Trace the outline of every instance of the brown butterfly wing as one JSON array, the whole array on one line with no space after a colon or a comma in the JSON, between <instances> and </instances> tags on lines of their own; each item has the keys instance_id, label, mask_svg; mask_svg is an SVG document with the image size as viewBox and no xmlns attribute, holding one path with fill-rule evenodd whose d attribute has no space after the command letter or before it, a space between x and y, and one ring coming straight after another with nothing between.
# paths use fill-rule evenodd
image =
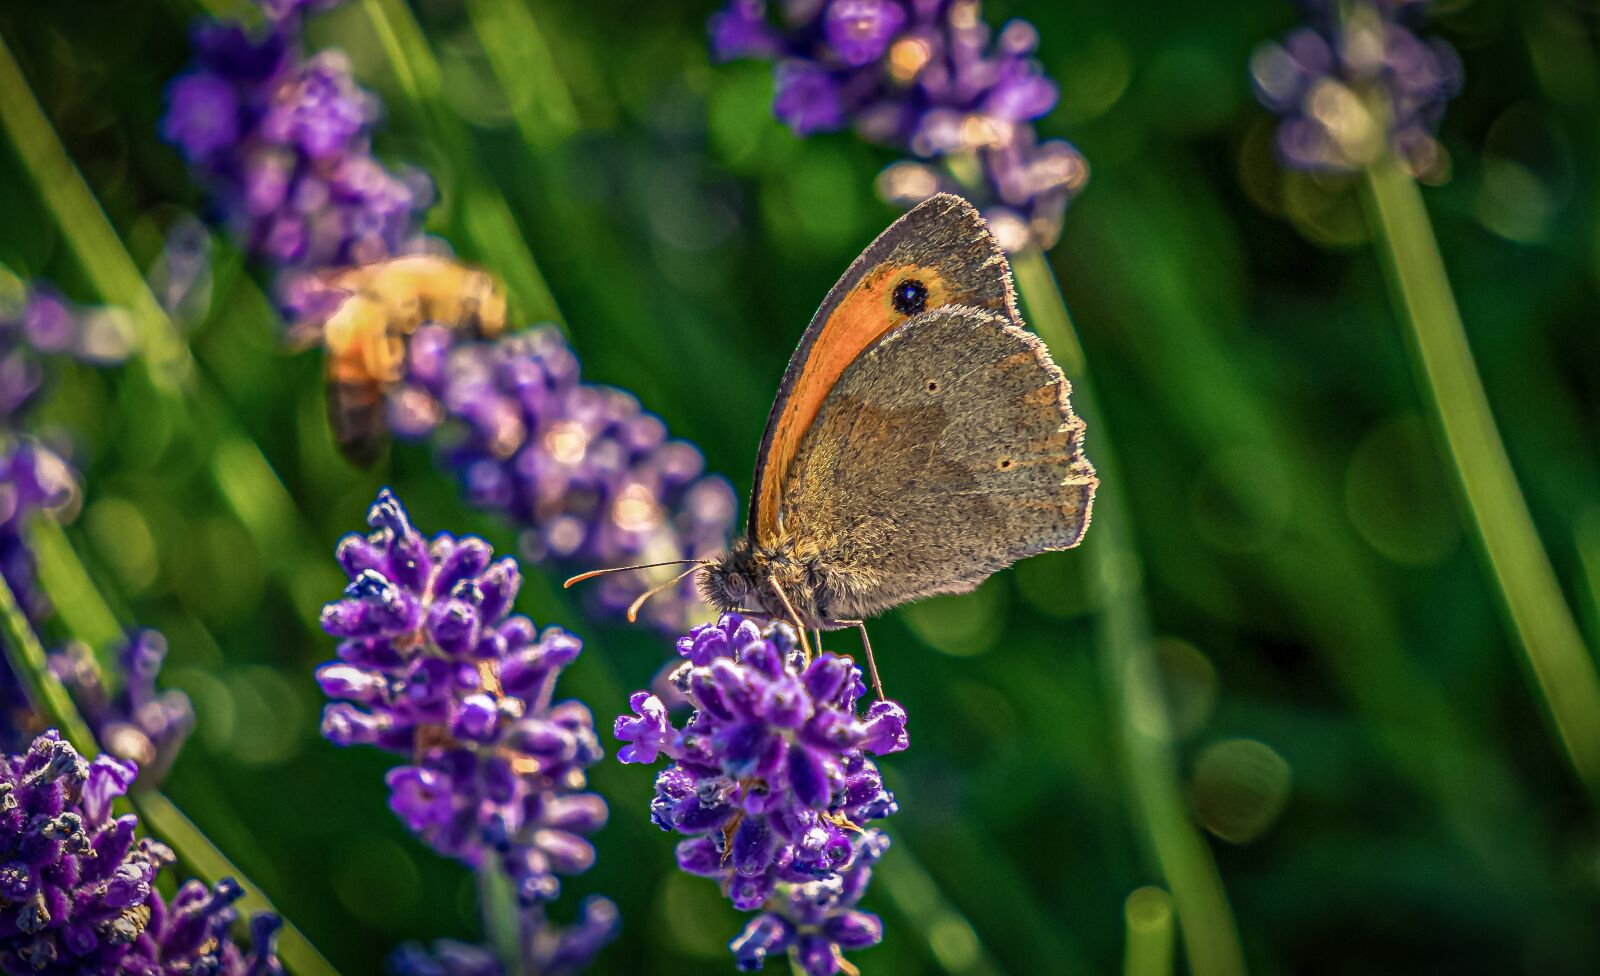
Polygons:
<instances>
[{"instance_id":1,"label":"brown butterfly wing","mask_svg":"<svg viewBox=\"0 0 1600 976\"><path fill-rule=\"evenodd\" d=\"M781 509L781 479L837 380L865 349L913 315L946 305L963 305L991 310L1017 320L1009 266L999 246L976 209L960 197L941 193L918 205L885 230L848 269L820 307L791 358L769 417L758 456L751 499L748 534L755 540L770 539L776 531ZM893 297L896 287L908 281L919 281L927 292L924 304L909 314L896 308Z\"/></svg>"},{"instance_id":2,"label":"brown butterfly wing","mask_svg":"<svg viewBox=\"0 0 1600 976\"><path fill-rule=\"evenodd\" d=\"M1083 426L1069 406L1069 384L1040 341L1003 314L975 308L949 307L920 315L881 338L843 372L788 469L784 485L785 533L795 540L798 556L816 558L820 606L834 620L860 618L919 597L970 590L991 574L1028 555L1076 546L1087 527L1097 477L1081 451Z\"/></svg>"}]
</instances>

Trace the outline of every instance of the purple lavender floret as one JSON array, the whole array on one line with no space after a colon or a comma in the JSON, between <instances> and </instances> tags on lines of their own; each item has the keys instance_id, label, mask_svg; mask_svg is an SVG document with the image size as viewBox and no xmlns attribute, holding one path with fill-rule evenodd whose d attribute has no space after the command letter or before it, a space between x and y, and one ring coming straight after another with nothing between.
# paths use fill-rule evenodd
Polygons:
<instances>
[{"instance_id":1,"label":"purple lavender floret","mask_svg":"<svg viewBox=\"0 0 1600 976\"><path fill-rule=\"evenodd\" d=\"M717 623L696 627L676 644L685 661L671 679L695 709L681 727L675 727L658 697L641 691L629 700L634 714L617 717L613 734L627 744L618 754L623 762L651 762L660 755L671 760L658 776L651 817L662 829L683 834L676 856L683 871L715 879L737 909L760 913L731 945L740 969L759 969L768 956L787 953L811 976L844 970L843 952L876 944L883 935L880 921L855 907L889 841L880 831L863 826L898 809L870 755L886 755L908 747L906 714L899 704L881 700L858 712L864 688L860 672L850 660L827 652L808 660L787 623L759 624L738 614L724 614Z\"/></svg>"},{"instance_id":2,"label":"purple lavender floret","mask_svg":"<svg viewBox=\"0 0 1600 976\"><path fill-rule=\"evenodd\" d=\"M1285 166L1312 171L1353 172L1389 153L1419 179L1442 179L1448 169L1447 155L1434 136L1448 101L1461 91L1462 67L1454 48L1440 38L1419 38L1409 26L1426 7L1426 0L1377 0L1352 7L1346 15L1333 0L1305 0L1307 24L1290 31L1281 41L1262 44L1251 59L1251 73L1259 100L1283 118L1276 135L1276 150Z\"/></svg>"},{"instance_id":3,"label":"purple lavender floret","mask_svg":"<svg viewBox=\"0 0 1600 976\"><path fill-rule=\"evenodd\" d=\"M1087 181L1088 167L1076 149L1063 141L1038 142L1032 123L1053 109L1059 92L1035 59L1038 32L1024 21L1011 21L995 35L983 21L978 0L743 0L731 0L710 22L711 47L717 59L758 58L774 60L774 114L800 136L851 128L866 141L892 146L923 161L972 160L954 167L967 185L923 162L906 162L888 170L879 187L887 199L910 205L944 189L975 197L1007 250L1051 246L1059 236L1065 204Z\"/></svg>"},{"instance_id":4,"label":"purple lavender floret","mask_svg":"<svg viewBox=\"0 0 1600 976\"><path fill-rule=\"evenodd\" d=\"M105 755L89 762L51 729L35 739L25 753L0 758L0 970L44 976L283 976L273 946L280 921L269 913L256 916L251 925L254 950L241 950L230 934L239 913L231 906L243 893L230 879L209 888L195 880L181 886L169 903L157 890L157 875L174 860L171 850L157 841L135 838L136 817L111 815L112 800L125 794L138 773L134 765Z\"/></svg>"},{"instance_id":5,"label":"purple lavender floret","mask_svg":"<svg viewBox=\"0 0 1600 976\"><path fill-rule=\"evenodd\" d=\"M147 784L162 781L194 725L194 713L188 696L179 690L159 690L155 685L168 648L163 634L153 630L136 630L116 649L118 687L108 687L89 648L75 642L49 656L52 669L66 685L102 747L111 755L137 763Z\"/></svg>"},{"instance_id":6,"label":"purple lavender floret","mask_svg":"<svg viewBox=\"0 0 1600 976\"><path fill-rule=\"evenodd\" d=\"M390 171L374 157L369 141L381 113L377 98L355 84L348 56L334 48L308 56L301 52L300 12L330 4L280 0L266 4L269 20L259 32L226 22L204 22L194 31L195 65L170 83L160 131L198 172L211 193L213 209L248 252L277 269L279 297L290 304L307 276L331 267L365 263L422 249L421 216L433 200L431 183L417 170Z\"/></svg>"},{"instance_id":7,"label":"purple lavender floret","mask_svg":"<svg viewBox=\"0 0 1600 976\"><path fill-rule=\"evenodd\" d=\"M475 341L442 326L426 326L411 336L402 381L390 396L390 427L398 437L415 439L442 432L443 459L459 476L469 503L505 516L521 529L520 548L525 559L575 571L712 555L725 547L738 504L727 480L704 473L704 457L691 443L670 439L665 424L623 390L582 382L577 358L556 328L540 327L491 341ZM680 634L704 609L691 579L646 603L642 615L663 631ZM679 567L647 577L645 572L610 574L590 585L605 612L619 613L650 586L682 571Z\"/></svg>"},{"instance_id":8,"label":"purple lavender floret","mask_svg":"<svg viewBox=\"0 0 1600 976\"><path fill-rule=\"evenodd\" d=\"M317 679L333 702L324 711L323 734L336 745L372 744L408 758L387 774L391 808L431 847L476 869L502 871L509 878L525 911L524 931L531 944L539 933L556 933L543 919L542 906L560 893L559 877L587 871L596 851L585 837L605 824L608 808L599 795L586 791L586 770L604 756L588 708L578 701L552 702L558 674L583 650L580 640L555 626L539 632L528 618L510 613L522 579L514 559L496 559L483 539L440 534L427 541L416 531L399 500L385 488L368 513L372 534L346 536L336 554L351 581L341 599L323 608L322 627L339 640L339 660L318 668ZM597 951L605 940L581 926L573 939ZM594 910L616 912L602 899Z\"/></svg>"}]
</instances>

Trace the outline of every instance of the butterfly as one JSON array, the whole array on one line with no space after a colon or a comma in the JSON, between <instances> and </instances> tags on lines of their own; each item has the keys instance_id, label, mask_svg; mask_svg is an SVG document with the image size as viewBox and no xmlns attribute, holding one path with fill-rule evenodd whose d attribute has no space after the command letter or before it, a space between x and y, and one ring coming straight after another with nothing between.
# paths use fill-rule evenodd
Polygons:
<instances>
[{"instance_id":1,"label":"butterfly","mask_svg":"<svg viewBox=\"0 0 1600 976\"><path fill-rule=\"evenodd\" d=\"M875 688L883 695L864 619L918 598L971 591L990 575L1030 555L1077 546L1088 526L1098 479L1082 451L1084 425L1069 406L1070 385L1041 342L1022 325L1006 256L976 209L959 196L939 194L918 205L886 229L845 272L814 316L783 376L758 453L746 531L723 555L697 564L660 590L694 574L705 600L718 610L751 612L788 620L804 631L856 627L862 634Z\"/></svg>"},{"instance_id":2,"label":"butterfly","mask_svg":"<svg viewBox=\"0 0 1600 976\"><path fill-rule=\"evenodd\" d=\"M441 255L413 255L328 271L305 283L308 311L289 332L290 345L297 348L320 342L325 348L325 380L329 422L337 445L347 459L364 467L374 464L387 441L386 395L402 376L407 340L423 323L435 323L476 336L491 338L505 328L507 312L505 295L491 275Z\"/></svg>"}]
</instances>

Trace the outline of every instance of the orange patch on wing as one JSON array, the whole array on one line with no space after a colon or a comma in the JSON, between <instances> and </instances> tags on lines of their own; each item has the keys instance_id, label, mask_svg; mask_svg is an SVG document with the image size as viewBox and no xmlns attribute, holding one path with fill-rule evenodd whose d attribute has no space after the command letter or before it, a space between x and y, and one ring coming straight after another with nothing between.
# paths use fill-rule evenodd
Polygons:
<instances>
[{"instance_id":1,"label":"orange patch on wing","mask_svg":"<svg viewBox=\"0 0 1600 976\"><path fill-rule=\"evenodd\" d=\"M842 298L819 331L786 402L766 454L762 459L761 497L757 501L760 522L754 528L757 539L770 539L776 532L786 471L827 397L848 366L876 340L909 318L894 308L890 294L896 286L910 278L922 282L928 293L922 312L961 300L963 296L951 294L950 284L932 267L916 265L881 265L866 273L851 291Z\"/></svg>"}]
</instances>

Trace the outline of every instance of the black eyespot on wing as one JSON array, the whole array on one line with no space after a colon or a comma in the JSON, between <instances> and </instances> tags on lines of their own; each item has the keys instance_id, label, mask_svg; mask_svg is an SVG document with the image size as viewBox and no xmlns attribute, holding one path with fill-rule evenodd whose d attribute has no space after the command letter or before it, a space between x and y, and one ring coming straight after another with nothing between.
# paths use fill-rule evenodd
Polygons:
<instances>
[{"instance_id":1,"label":"black eyespot on wing","mask_svg":"<svg viewBox=\"0 0 1600 976\"><path fill-rule=\"evenodd\" d=\"M922 312L926 306L929 292L923 282L915 279L906 279L895 286L892 295L893 306L900 314L910 316Z\"/></svg>"}]
</instances>

